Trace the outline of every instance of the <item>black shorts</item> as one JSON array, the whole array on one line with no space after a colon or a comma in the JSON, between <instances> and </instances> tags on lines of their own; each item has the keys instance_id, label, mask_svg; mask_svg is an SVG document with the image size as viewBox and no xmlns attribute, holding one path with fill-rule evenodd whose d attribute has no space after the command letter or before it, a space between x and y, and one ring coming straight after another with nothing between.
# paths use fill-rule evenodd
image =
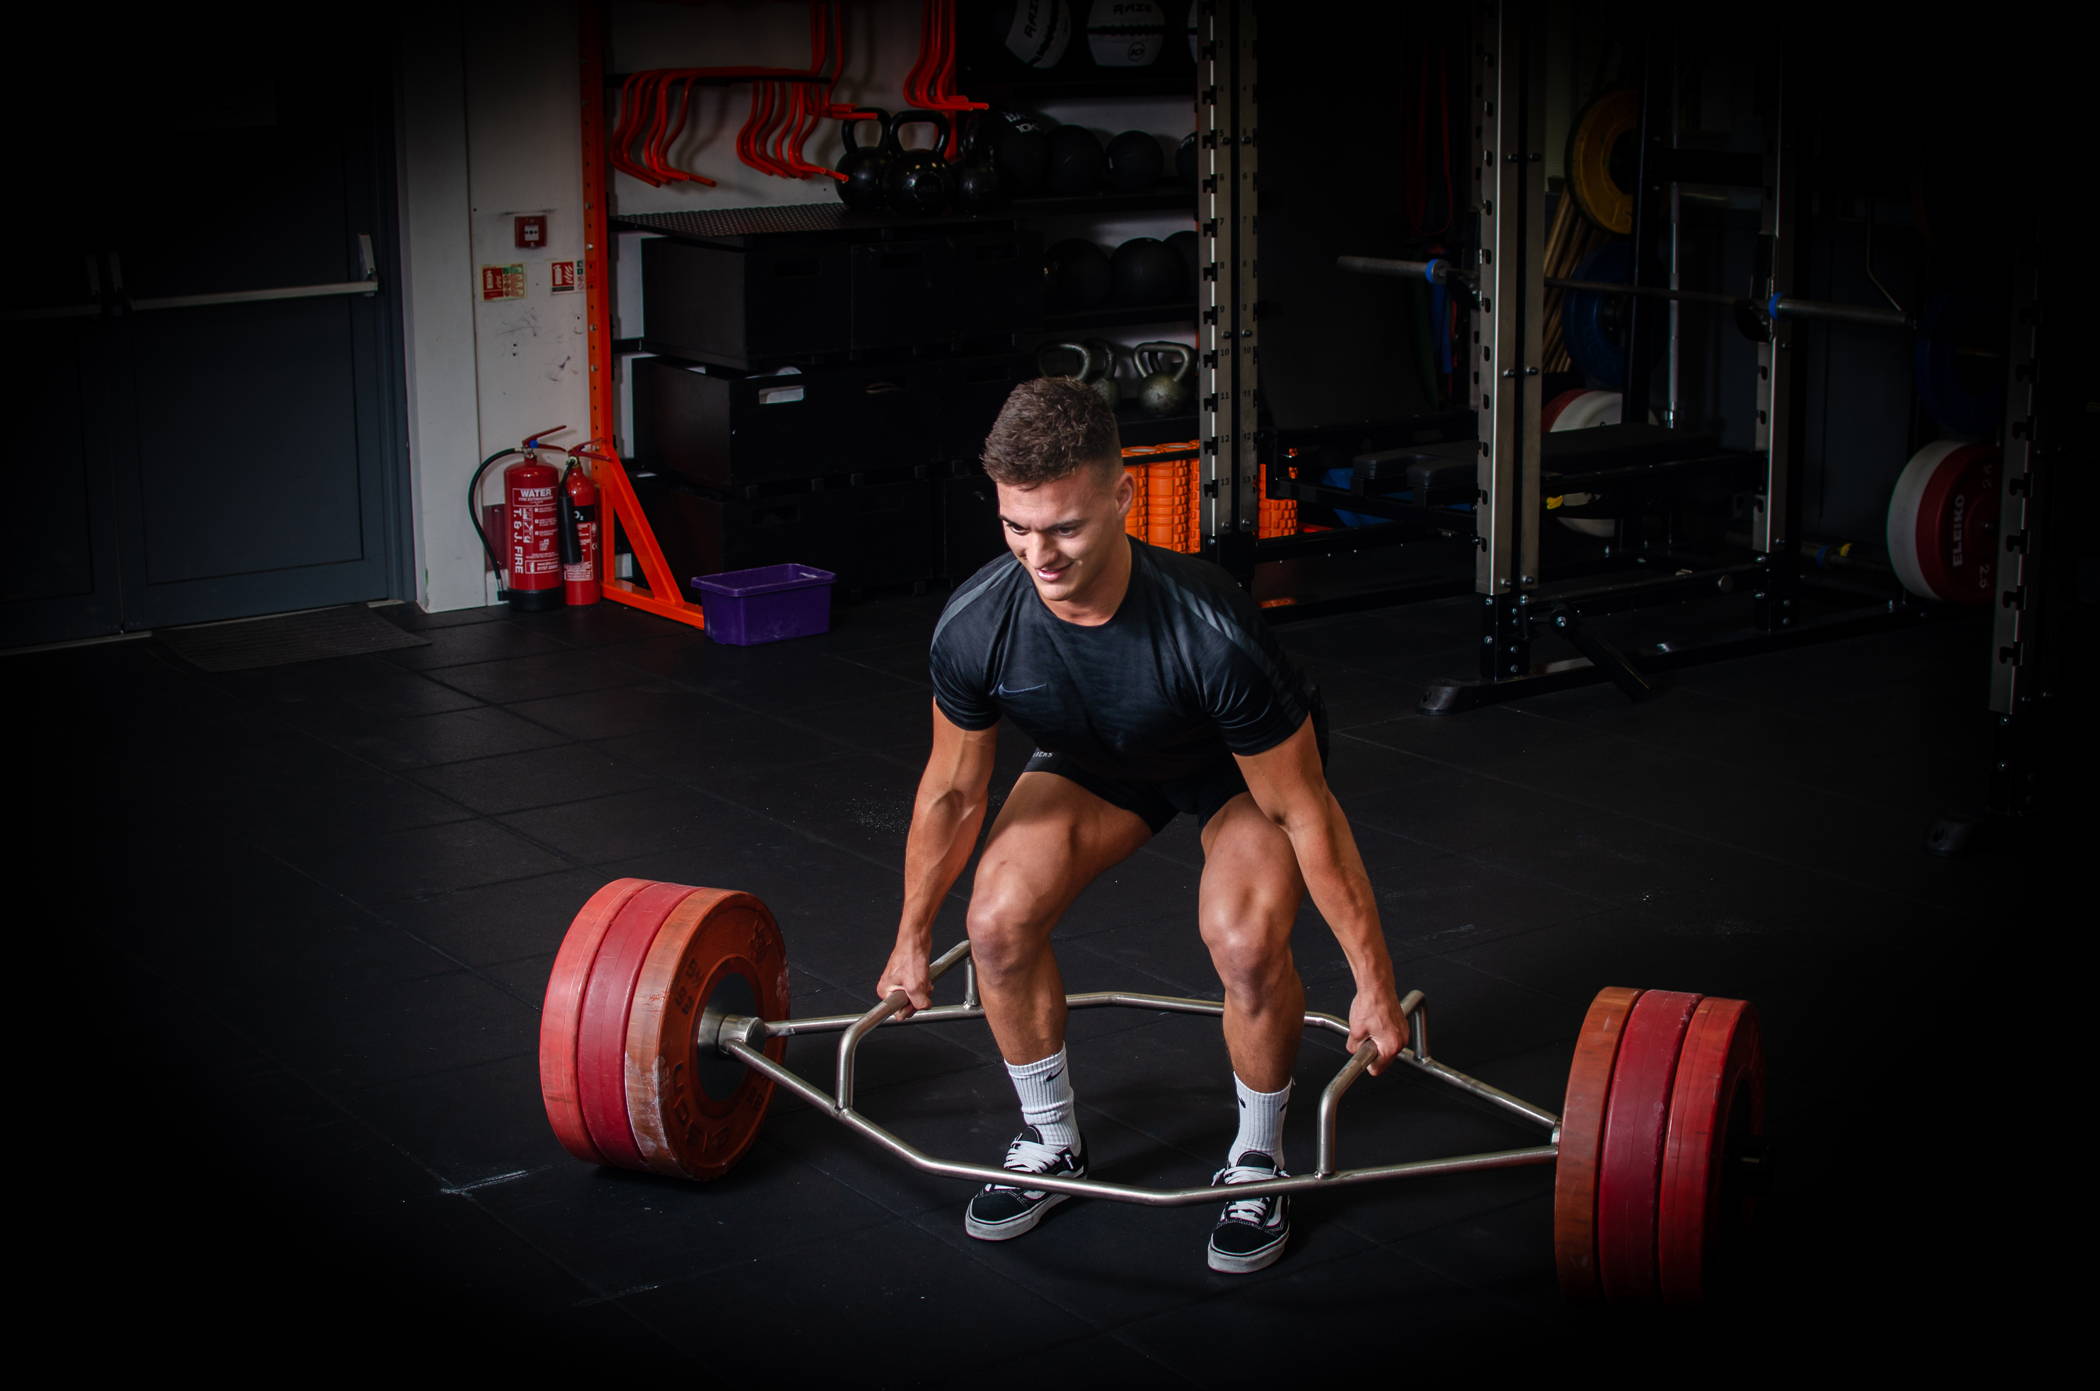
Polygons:
<instances>
[{"instance_id":1,"label":"black shorts","mask_svg":"<svg viewBox=\"0 0 2100 1391\"><path fill-rule=\"evenodd\" d=\"M1030 758L1023 772L1048 772L1071 780L1103 800L1139 816L1155 835L1180 813L1195 814L1199 828L1236 795L1249 790L1236 760L1229 752L1213 764L1183 778L1161 781L1118 780L1084 767L1068 756L1038 749ZM1324 706L1316 697L1311 714L1323 769L1329 757L1329 738Z\"/></svg>"}]
</instances>

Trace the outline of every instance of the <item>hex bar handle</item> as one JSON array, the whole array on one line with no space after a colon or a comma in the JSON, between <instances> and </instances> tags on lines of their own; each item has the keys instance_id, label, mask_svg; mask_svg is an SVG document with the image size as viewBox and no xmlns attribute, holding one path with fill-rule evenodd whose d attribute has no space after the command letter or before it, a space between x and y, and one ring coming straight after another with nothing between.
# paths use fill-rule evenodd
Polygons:
<instances>
[{"instance_id":1,"label":"hex bar handle","mask_svg":"<svg viewBox=\"0 0 2100 1391\"><path fill-rule=\"evenodd\" d=\"M905 991L896 990L861 1016L847 1029L840 1042L836 1067L837 1106L850 1109L854 1090L856 1054L861 1041L873 1029L908 1004L909 998ZM969 954L970 944L965 938L930 964L930 981L936 981L954 965Z\"/></svg>"},{"instance_id":2,"label":"hex bar handle","mask_svg":"<svg viewBox=\"0 0 2100 1391\"><path fill-rule=\"evenodd\" d=\"M1319 1102L1315 1176L1322 1178L1332 1177L1335 1172L1334 1158L1340 1099L1377 1057L1378 1048L1375 1040L1367 1040L1344 1065L1323 1091ZM1423 1003L1423 991L1416 989L1409 992L1401 1001L1403 1017L1417 1015ZM1400 1051L1403 1056L1410 1050L1404 1048Z\"/></svg>"}]
</instances>

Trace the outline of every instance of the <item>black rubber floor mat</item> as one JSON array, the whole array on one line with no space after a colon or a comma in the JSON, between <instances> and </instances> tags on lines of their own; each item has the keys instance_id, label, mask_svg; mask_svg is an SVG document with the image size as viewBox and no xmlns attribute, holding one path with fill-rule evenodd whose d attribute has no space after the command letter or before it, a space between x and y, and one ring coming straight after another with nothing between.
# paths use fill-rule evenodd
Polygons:
<instances>
[{"instance_id":1,"label":"black rubber floor mat","mask_svg":"<svg viewBox=\"0 0 2100 1391\"><path fill-rule=\"evenodd\" d=\"M274 617L157 630L155 637L193 665L208 671L234 671L426 645L429 640L405 631L364 606L348 606Z\"/></svg>"}]
</instances>

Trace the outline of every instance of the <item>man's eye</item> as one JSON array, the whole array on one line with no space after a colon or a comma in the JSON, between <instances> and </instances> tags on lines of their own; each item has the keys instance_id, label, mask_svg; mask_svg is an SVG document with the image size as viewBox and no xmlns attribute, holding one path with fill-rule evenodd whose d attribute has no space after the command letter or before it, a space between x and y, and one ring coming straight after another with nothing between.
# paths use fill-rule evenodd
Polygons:
<instances>
[{"instance_id":1,"label":"man's eye","mask_svg":"<svg viewBox=\"0 0 2100 1391\"><path fill-rule=\"evenodd\" d=\"M1075 526L1060 526L1055 529L1057 534L1062 537L1069 537L1077 533L1078 528Z\"/></svg>"}]
</instances>

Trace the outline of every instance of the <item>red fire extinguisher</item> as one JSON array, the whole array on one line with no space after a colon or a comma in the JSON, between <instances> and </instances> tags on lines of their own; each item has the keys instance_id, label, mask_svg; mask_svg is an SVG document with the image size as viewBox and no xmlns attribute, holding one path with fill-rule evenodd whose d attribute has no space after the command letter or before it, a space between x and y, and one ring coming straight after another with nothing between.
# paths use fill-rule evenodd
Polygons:
<instances>
[{"instance_id":1,"label":"red fire extinguisher","mask_svg":"<svg viewBox=\"0 0 2100 1391\"><path fill-rule=\"evenodd\" d=\"M598 546L596 521L597 493L589 474L572 458L562 480L560 503L560 536L565 602L569 607L596 604L600 598L597 558Z\"/></svg>"},{"instance_id":2,"label":"red fire extinguisher","mask_svg":"<svg viewBox=\"0 0 2100 1391\"><path fill-rule=\"evenodd\" d=\"M527 447L519 461L504 469L504 489L510 538L508 600L515 611L540 611L560 606L562 580L559 547L559 475L552 466L541 461L534 449Z\"/></svg>"}]
</instances>

